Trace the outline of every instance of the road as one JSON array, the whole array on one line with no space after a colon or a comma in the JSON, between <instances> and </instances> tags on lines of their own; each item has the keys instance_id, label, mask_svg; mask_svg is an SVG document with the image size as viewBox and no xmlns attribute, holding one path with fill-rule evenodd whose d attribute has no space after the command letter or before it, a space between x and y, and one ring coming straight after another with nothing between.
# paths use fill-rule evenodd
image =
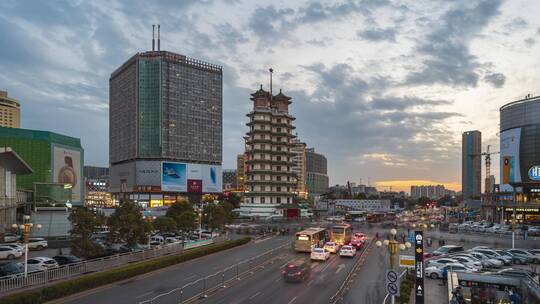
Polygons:
<instances>
[{"instance_id":1,"label":"road","mask_svg":"<svg viewBox=\"0 0 540 304\"><path fill-rule=\"evenodd\" d=\"M339 288L354 264L359 258L360 252L353 258L343 258L333 254L329 260L325 262L311 262L309 258L309 254L295 253L291 249L287 249L287 251L280 260L279 263L274 263L254 273L251 277L243 279L229 287L220 290L205 299L195 301L199 303L219 304L226 303L283 303L287 304L298 303L329 303L330 299L336 292ZM284 281L281 272L282 269L289 261L300 259L307 261L311 266L311 272L309 276L305 281L298 283L288 283Z\"/></svg>"},{"instance_id":2,"label":"road","mask_svg":"<svg viewBox=\"0 0 540 304\"><path fill-rule=\"evenodd\" d=\"M291 237L274 237L253 241L249 244L213 254L163 269L121 282L98 288L93 290L55 301L52 303L69 303L86 304L100 303L129 304L138 303L152 298L194 280L214 273L228 266L282 245L290 243Z\"/></svg>"}]
</instances>

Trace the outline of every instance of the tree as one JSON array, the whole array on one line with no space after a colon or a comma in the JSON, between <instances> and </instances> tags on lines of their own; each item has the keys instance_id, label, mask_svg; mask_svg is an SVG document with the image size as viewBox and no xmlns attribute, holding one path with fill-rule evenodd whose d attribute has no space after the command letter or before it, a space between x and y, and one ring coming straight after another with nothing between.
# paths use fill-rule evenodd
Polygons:
<instances>
[{"instance_id":1,"label":"tree","mask_svg":"<svg viewBox=\"0 0 540 304\"><path fill-rule=\"evenodd\" d=\"M167 216L162 216L164 217L159 217L154 220L152 224L153 228L158 231L162 234L167 233L173 233L177 231L177 225L176 221L172 218Z\"/></svg>"},{"instance_id":2,"label":"tree","mask_svg":"<svg viewBox=\"0 0 540 304\"><path fill-rule=\"evenodd\" d=\"M125 202L120 205L110 217L108 223L110 231L109 236L109 241L116 242L125 242L129 247L137 243L146 243L148 235L151 230L151 225L142 218L141 208L133 202Z\"/></svg>"},{"instance_id":3,"label":"tree","mask_svg":"<svg viewBox=\"0 0 540 304\"><path fill-rule=\"evenodd\" d=\"M192 204L187 201L183 200L184 201L179 201L170 206L167 211L166 216L172 218L176 223L177 229L181 230L185 232L195 229L196 220L197 216L193 208Z\"/></svg>"},{"instance_id":4,"label":"tree","mask_svg":"<svg viewBox=\"0 0 540 304\"><path fill-rule=\"evenodd\" d=\"M93 212L85 208L74 208L69 216L69 219L72 225L72 229L70 230L71 240L70 249L71 247L71 253L80 257L87 258L99 255L103 253L104 249L90 239L96 227L102 225L103 221L101 217L96 217Z\"/></svg>"},{"instance_id":5,"label":"tree","mask_svg":"<svg viewBox=\"0 0 540 304\"><path fill-rule=\"evenodd\" d=\"M228 224L232 222L235 216L234 211L233 211L235 208L233 204L228 201L223 201L219 203L223 208L225 212L226 216L226 223Z\"/></svg>"},{"instance_id":6,"label":"tree","mask_svg":"<svg viewBox=\"0 0 540 304\"><path fill-rule=\"evenodd\" d=\"M225 192L227 193L223 193L219 198L219 201L223 202L227 202L231 204L234 208L233 209L239 208L240 206L241 198L238 194L231 192Z\"/></svg>"},{"instance_id":7,"label":"tree","mask_svg":"<svg viewBox=\"0 0 540 304\"><path fill-rule=\"evenodd\" d=\"M419 206L424 207L427 203L431 202L431 199L427 197L420 197L419 199L418 197L417 205L421 205Z\"/></svg>"},{"instance_id":8,"label":"tree","mask_svg":"<svg viewBox=\"0 0 540 304\"><path fill-rule=\"evenodd\" d=\"M212 231L221 228L226 224L227 220L227 216L225 211L222 205L218 204L210 204L203 207L203 212L202 223L206 225Z\"/></svg>"}]
</instances>

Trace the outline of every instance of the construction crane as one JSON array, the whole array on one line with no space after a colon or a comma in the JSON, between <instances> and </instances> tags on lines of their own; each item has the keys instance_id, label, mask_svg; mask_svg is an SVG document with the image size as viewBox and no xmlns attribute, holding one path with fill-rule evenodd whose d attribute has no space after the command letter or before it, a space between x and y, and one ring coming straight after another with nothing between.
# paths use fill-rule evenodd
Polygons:
<instances>
[{"instance_id":1,"label":"construction crane","mask_svg":"<svg viewBox=\"0 0 540 304\"><path fill-rule=\"evenodd\" d=\"M500 152L499 151L493 152L490 151L490 145L487 145L487 147L486 151L479 154L469 154L470 157L478 157L485 156L485 173L486 179L490 177L491 176L490 172L491 160L491 155L496 154L500 154ZM486 189L486 192L488 192L488 189ZM489 193L491 191L490 189Z\"/></svg>"}]
</instances>

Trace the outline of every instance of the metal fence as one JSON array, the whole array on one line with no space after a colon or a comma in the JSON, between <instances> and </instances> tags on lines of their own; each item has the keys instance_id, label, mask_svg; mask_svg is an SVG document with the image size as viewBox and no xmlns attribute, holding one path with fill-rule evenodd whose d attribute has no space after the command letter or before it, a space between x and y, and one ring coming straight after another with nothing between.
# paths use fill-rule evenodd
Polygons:
<instances>
[{"instance_id":1,"label":"metal fence","mask_svg":"<svg viewBox=\"0 0 540 304\"><path fill-rule=\"evenodd\" d=\"M5 292L31 286L42 285L54 281L72 277L106 270L123 265L144 260L151 259L167 255L179 253L185 250L208 245L219 242L224 241L223 237L182 244L171 244L141 251L118 254L96 259L88 260L73 264L63 266L58 268L35 272L28 273L26 277L22 274L12 276L0 277L0 295Z\"/></svg>"},{"instance_id":2,"label":"metal fence","mask_svg":"<svg viewBox=\"0 0 540 304\"><path fill-rule=\"evenodd\" d=\"M268 263L273 263L276 258L280 256L280 253L283 249L290 248L291 244L285 244L246 260L235 264L217 272L173 289L169 292L158 295L151 299L140 302L138 304L173 303L183 303L198 298L206 298L208 294L221 288L225 288L229 284L246 276L254 272L257 268L261 268Z\"/></svg>"}]
</instances>

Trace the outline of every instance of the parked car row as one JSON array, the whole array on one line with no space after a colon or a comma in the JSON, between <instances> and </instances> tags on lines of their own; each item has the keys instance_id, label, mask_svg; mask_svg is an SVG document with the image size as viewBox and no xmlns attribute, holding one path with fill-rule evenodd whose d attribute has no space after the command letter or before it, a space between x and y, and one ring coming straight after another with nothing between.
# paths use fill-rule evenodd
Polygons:
<instances>
[{"instance_id":1,"label":"parked car row","mask_svg":"<svg viewBox=\"0 0 540 304\"><path fill-rule=\"evenodd\" d=\"M81 262L82 260L78 257L71 255L57 255L52 258L46 257L37 257L29 258L27 262L27 269L28 273L36 272L54 269L62 267L69 267L69 265ZM15 261L2 261L0 264L0 280L9 278L21 275L24 273L24 263Z\"/></svg>"},{"instance_id":2,"label":"parked car row","mask_svg":"<svg viewBox=\"0 0 540 304\"><path fill-rule=\"evenodd\" d=\"M474 221L467 221L458 225L457 228L458 231L469 232L489 233L500 234L512 234L512 226L507 224L501 224L493 223L486 221L472 222ZM515 231L518 234L522 235L527 231L528 236L540 236L540 226L525 226L521 224L516 224Z\"/></svg>"},{"instance_id":3,"label":"parked car row","mask_svg":"<svg viewBox=\"0 0 540 304\"><path fill-rule=\"evenodd\" d=\"M447 270L448 271L474 273L496 269L515 264L523 265L531 263L540 264L540 249L534 249L530 250L522 249L497 249L484 246L477 246L468 250L464 250L462 246L452 245L447 245L441 247L434 251L432 258L426 259L425 275L431 278L436 279L442 278ZM500 273L503 274L509 270L501 270Z\"/></svg>"}]
</instances>

